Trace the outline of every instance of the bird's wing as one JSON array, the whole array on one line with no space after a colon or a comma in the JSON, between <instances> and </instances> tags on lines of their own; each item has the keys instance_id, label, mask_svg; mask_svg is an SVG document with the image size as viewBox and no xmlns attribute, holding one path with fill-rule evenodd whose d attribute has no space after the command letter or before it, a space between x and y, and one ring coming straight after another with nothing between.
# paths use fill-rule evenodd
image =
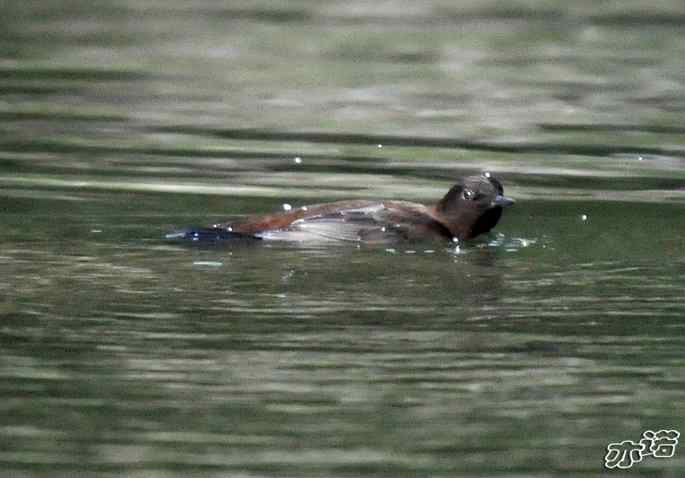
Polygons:
<instances>
[{"instance_id":1,"label":"bird's wing","mask_svg":"<svg viewBox=\"0 0 685 478\"><path fill-rule=\"evenodd\" d=\"M362 207L354 207L330 211L325 211L295 220L286 230L264 232L256 235L264 239L277 240L309 240L313 239L355 242L395 242L423 237L416 230L426 225L426 216L423 212L406 206L411 203L403 203L399 206L393 202L387 203L380 203L366 204Z\"/></svg>"},{"instance_id":2,"label":"bird's wing","mask_svg":"<svg viewBox=\"0 0 685 478\"><path fill-rule=\"evenodd\" d=\"M324 212L296 220L286 230L269 231L258 234L262 239L277 240L309 240L313 239L355 242L382 241L391 241L402 238L402 224L392 223L393 210L381 202L361 207L343 209L332 212Z\"/></svg>"}]
</instances>

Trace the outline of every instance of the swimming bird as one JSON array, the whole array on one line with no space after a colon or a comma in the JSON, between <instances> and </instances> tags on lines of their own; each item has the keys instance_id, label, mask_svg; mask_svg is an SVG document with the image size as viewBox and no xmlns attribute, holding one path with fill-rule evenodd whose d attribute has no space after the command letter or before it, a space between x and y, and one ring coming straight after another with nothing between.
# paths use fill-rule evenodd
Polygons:
<instances>
[{"instance_id":1,"label":"swimming bird","mask_svg":"<svg viewBox=\"0 0 685 478\"><path fill-rule=\"evenodd\" d=\"M325 240L370 243L382 243L436 239L451 240L467 240L488 232L498 223L504 207L514 205L514 200L503 195L503 185L488 172L481 175L466 177L457 181L437 204L429 205L399 200L348 200L305 206L263 216L254 216L234 222L215 224L210 227L190 228L168 234L168 239L184 239L193 241L254 240L281 240L294 241Z\"/></svg>"}]
</instances>

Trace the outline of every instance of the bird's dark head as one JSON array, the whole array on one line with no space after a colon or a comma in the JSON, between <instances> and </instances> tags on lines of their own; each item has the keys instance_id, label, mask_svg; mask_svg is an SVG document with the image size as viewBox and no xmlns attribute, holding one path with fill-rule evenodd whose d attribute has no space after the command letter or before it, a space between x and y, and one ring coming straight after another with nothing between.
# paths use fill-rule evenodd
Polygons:
<instances>
[{"instance_id":1,"label":"bird's dark head","mask_svg":"<svg viewBox=\"0 0 685 478\"><path fill-rule=\"evenodd\" d=\"M515 201L504 196L501 182L488 173L477 176L470 176L462 179L453 186L448 192L435 206L434 210L438 220L450 231L453 236L462 239L470 239L487 232L494 228L502 215L503 207L512 205Z\"/></svg>"}]
</instances>

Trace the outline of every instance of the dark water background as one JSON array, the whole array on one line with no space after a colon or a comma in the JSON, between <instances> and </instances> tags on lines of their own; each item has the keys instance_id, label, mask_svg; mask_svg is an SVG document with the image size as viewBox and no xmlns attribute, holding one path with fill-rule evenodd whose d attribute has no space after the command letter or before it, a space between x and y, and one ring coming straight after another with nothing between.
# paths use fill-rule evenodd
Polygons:
<instances>
[{"instance_id":1,"label":"dark water background","mask_svg":"<svg viewBox=\"0 0 685 478\"><path fill-rule=\"evenodd\" d=\"M681 2L403 1L292 2L136 1L8 1L0 3L0 475L13 477L131 476L284 477L601 476L607 443L638 439L646 429L685 429L685 256L685 8ZM184 248L162 242L163 234L176 227L333 199L379 197L432 201L446 191L455 177L484 170L497 174L517 201L492 235L460 249L281 245L270 247ZM685 461L679 448L673 458L646 458L625 475L683 477Z\"/></svg>"}]
</instances>

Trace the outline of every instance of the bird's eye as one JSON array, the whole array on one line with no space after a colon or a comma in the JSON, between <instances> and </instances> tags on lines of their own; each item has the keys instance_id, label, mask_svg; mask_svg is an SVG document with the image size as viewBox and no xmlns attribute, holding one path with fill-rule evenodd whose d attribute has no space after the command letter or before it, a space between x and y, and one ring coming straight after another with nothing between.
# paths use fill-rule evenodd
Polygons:
<instances>
[{"instance_id":1,"label":"bird's eye","mask_svg":"<svg viewBox=\"0 0 685 478\"><path fill-rule=\"evenodd\" d=\"M475 192L469 189L465 189L463 192L463 197L468 200L471 200L475 198Z\"/></svg>"}]
</instances>

